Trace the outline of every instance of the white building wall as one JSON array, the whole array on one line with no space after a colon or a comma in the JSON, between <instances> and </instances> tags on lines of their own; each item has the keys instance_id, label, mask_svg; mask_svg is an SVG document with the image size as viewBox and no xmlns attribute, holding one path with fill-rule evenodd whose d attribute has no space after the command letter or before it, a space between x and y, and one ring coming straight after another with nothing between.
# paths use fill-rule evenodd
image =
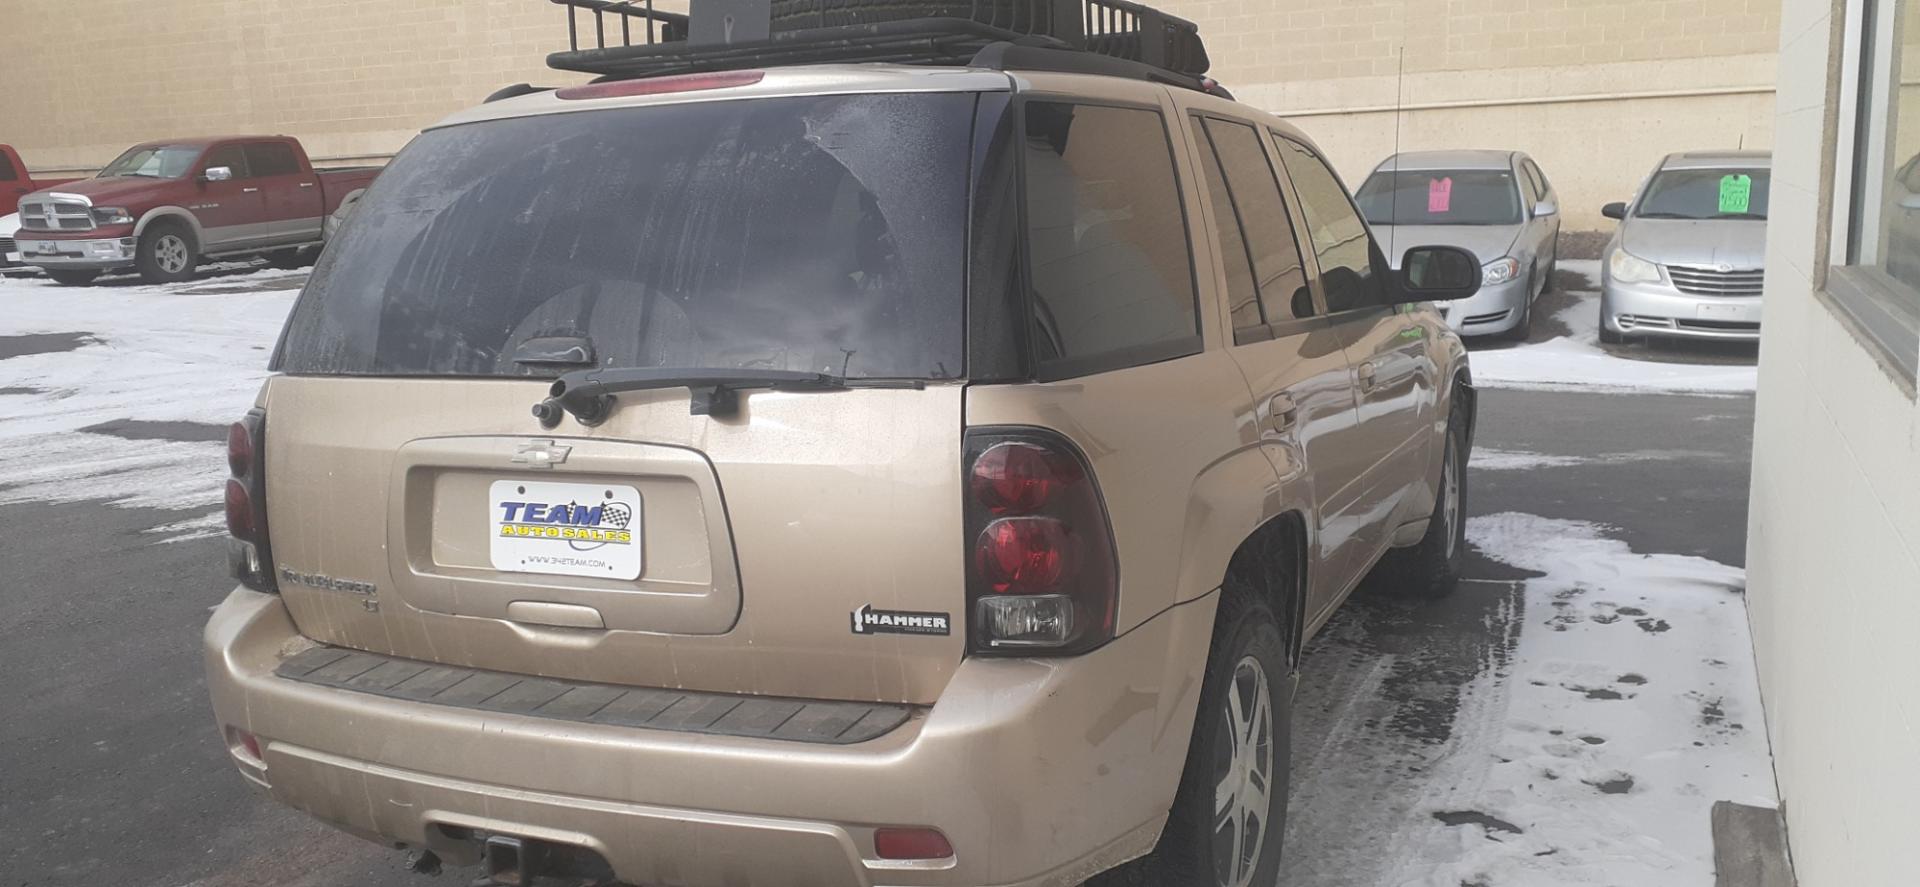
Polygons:
<instances>
[{"instance_id":1,"label":"white building wall","mask_svg":"<svg viewBox=\"0 0 1920 887\"><path fill-rule=\"evenodd\" d=\"M1890 887L1920 883L1909 849L1920 826L1920 546L1920 409L1911 393L1874 359L1815 290L1823 283L1834 189L1823 179L1838 123L1838 62L1844 1L1783 0L1771 218L1767 253L1766 332L1762 343L1748 544L1749 607L1768 722L1795 866L1801 887Z\"/></svg>"}]
</instances>

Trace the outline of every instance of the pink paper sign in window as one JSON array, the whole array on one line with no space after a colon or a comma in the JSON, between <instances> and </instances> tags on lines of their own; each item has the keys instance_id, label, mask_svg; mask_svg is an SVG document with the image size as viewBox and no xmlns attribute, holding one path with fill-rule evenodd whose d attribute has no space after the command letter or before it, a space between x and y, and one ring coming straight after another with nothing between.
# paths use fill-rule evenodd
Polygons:
<instances>
[{"instance_id":1,"label":"pink paper sign in window","mask_svg":"<svg viewBox=\"0 0 1920 887\"><path fill-rule=\"evenodd\" d=\"M1428 214L1442 214L1449 212L1453 181L1451 177L1443 177L1429 180L1427 207Z\"/></svg>"}]
</instances>

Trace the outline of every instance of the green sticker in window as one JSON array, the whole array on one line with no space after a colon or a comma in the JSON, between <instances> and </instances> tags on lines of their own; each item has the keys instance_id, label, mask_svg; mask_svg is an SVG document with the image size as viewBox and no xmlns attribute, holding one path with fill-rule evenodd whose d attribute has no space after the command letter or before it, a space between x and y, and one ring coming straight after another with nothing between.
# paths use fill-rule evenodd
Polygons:
<instances>
[{"instance_id":1,"label":"green sticker in window","mask_svg":"<svg viewBox=\"0 0 1920 887\"><path fill-rule=\"evenodd\" d=\"M1721 177L1719 187L1718 212L1724 214L1745 214L1749 212L1752 184L1751 176L1743 174L1730 174Z\"/></svg>"}]
</instances>

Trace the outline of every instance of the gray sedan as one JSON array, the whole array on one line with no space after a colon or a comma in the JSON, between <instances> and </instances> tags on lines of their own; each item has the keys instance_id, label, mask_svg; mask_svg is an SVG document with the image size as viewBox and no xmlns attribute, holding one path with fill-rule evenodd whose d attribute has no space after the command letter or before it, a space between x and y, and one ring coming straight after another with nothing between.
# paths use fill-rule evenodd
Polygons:
<instances>
[{"instance_id":1,"label":"gray sedan","mask_svg":"<svg viewBox=\"0 0 1920 887\"><path fill-rule=\"evenodd\" d=\"M1612 203L1602 209L1606 217L1623 220L1603 255L1600 340L1612 343L1639 336L1756 340L1760 334L1763 263L1770 179L1770 155L1765 152L1698 152L1667 155L1652 172L1631 203Z\"/></svg>"},{"instance_id":2,"label":"gray sedan","mask_svg":"<svg viewBox=\"0 0 1920 887\"><path fill-rule=\"evenodd\" d=\"M1466 336L1503 334L1523 340L1529 331L1533 301L1549 287L1556 264L1560 222L1555 192L1533 159L1513 150L1401 152L1384 160L1360 187L1355 199L1395 267L1405 246L1433 244L1456 246L1469 250L1483 262L1483 286L1473 297L1444 305L1441 309L1450 327Z\"/></svg>"}]
</instances>

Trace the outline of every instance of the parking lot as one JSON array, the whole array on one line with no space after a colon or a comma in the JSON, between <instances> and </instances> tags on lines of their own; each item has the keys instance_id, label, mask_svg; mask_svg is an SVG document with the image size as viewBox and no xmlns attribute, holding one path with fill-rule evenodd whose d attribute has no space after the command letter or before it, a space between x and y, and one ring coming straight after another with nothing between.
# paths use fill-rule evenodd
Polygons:
<instances>
[{"instance_id":1,"label":"parking lot","mask_svg":"<svg viewBox=\"0 0 1920 887\"><path fill-rule=\"evenodd\" d=\"M1600 347L1594 340L1593 263L1566 262L1526 344L1475 346L1482 415L1471 470L1468 578L1449 600L1414 604L1366 589L1308 647L1296 712L1292 801L1282 882L1291 885L1433 885L1437 887L1710 883L1713 864L1707 809L1718 799L1771 805L1775 793L1754 680L1742 595L1753 348ZM8 885L397 885L415 883L398 854L343 836L253 794L228 765L207 707L197 637L208 612L229 590L217 511L225 424L246 410L302 273L240 267L220 269L183 284L61 288L41 279L0 280L0 534L11 587L0 601L0 669L10 676L0 727L0 836Z\"/></svg>"}]
</instances>

